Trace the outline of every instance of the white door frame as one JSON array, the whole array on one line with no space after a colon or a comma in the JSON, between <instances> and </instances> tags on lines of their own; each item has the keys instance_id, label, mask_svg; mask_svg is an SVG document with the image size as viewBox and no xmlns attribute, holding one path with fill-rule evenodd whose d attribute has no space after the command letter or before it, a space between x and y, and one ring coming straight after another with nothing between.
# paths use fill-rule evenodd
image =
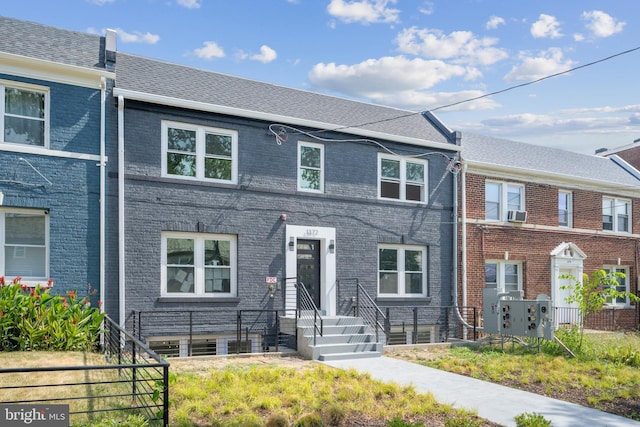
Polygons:
<instances>
[{"instance_id":1,"label":"white door frame","mask_svg":"<svg viewBox=\"0 0 640 427\"><path fill-rule=\"evenodd\" d=\"M319 308L326 316L335 316L337 307L336 298L336 254L337 250L335 242L336 230L332 227L301 226L295 225L286 225L285 254L286 278L292 278L297 277L297 239L319 240L320 244L320 263L321 275L320 279L321 305ZM295 285L292 280L285 280L285 296L286 294L285 307L286 310L295 310L296 306L296 296Z\"/></svg>"},{"instance_id":2,"label":"white door frame","mask_svg":"<svg viewBox=\"0 0 640 427\"><path fill-rule=\"evenodd\" d=\"M578 307L574 304L570 304L563 300L564 291L560 287L565 283L566 279L561 279L560 275L569 270L576 280L582 280L583 272L583 262L586 257L585 253L574 244L570 242L563 242L551 251L551 297L553 306L557 308L568 307ZM558 315L554 315L554 320L555 326L562 322Z\"/></svg>"}]
</instances>

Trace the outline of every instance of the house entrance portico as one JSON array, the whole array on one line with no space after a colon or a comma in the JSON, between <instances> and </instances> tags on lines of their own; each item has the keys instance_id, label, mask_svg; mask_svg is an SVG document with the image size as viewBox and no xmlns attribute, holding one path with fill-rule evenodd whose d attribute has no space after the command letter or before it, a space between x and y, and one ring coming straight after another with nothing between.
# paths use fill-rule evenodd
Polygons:
<instances>
[{"instance_id":1,"label":"house entrance portico","mask_svg":"<svg viewBox=\"0 0 640 427\"><path fill-rule=\"evenodd\" d=\"M286 278L296 277L303 283L323 314L330 316L336 316L336 250L335 239L336 233L335 228L310 226L286 225L285 254ZM290 310L296 309L296 300L295 283L286 280L285 296L286 294L285 309Z\"/></svg>"},{"instance_id":2,"label":"house entrance portico","mask_svg":"<svg viewBox=\"0 0 640 427\"><path fill-rule=\"evenodd\" d=\"M553 304L556 309L554 319L555 326L566 324L572 324L580 321L577 312L577 303L567 303L566 298L571 295L571 289L562 289L566 286L571 284L567 276L571 276L577 280L582 280L583 270L583 261L586 257L583 251L579 249L576 245L570 242L563 242L551 251L551 296Z\"/></svg>"}]
</instances>

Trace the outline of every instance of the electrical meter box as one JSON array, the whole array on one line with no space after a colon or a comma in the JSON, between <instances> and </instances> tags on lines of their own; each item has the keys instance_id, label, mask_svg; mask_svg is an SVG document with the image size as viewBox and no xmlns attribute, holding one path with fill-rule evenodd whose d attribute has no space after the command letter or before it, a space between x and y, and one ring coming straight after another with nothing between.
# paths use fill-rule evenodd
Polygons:
<instances>
[{"instance_id":1,"label":"electrical meter box","mask_svg":"<svg viewBox=\"0 0 640 427\"><path fill-rule=\"evenodd\" d=\"M524 300L518 297L518 293L500 293L494 288L484 288L483 293L483 308L484 332L492 334L497 333L504 335L533 337L553 339L554 326L552 316L552 301L545 295L539 295L537 300Z\"/></svg>"}]
</instances>

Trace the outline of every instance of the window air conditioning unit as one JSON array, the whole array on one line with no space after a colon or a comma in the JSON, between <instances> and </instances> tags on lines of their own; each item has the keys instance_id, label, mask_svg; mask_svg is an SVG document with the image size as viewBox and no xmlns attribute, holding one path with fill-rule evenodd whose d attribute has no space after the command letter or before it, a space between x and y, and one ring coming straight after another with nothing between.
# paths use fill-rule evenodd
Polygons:
<instances>
[{"instance_id":1,"label":"window air conditioning unit","mask_svg":"<svg viewBox=\"0 0 640 427\"><path fill-rule=\"evenodd\" d=\"M509 210L508 213L507 218L508 222L517 222L522 223L526 222L527 218L527 211Z\"/></svg>"}]
</instances>

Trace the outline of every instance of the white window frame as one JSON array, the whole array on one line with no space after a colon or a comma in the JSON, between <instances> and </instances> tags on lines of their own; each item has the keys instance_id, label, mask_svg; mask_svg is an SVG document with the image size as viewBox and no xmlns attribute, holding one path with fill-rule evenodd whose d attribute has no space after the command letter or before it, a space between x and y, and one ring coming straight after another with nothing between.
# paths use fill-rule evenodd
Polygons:
<instances>
[{"instance_id":1,"label":"white window frame","mask_svg":"<svg viewBox=\"0 0 640 427\"><path fill-rule=\"evenodd\" d=\"M391 155L383 153L378 153L378 174L377 172L378 199L400 201L411 203L427 204L429 199L428 184L428 174L429 172L427 160L410 157L406 157ZM406 188L408 184L406 170L407 163L419 164L423 166L424 177L423 182L413 184L419 184L422 188L422 200L408 200L406 197ZM382 176L382 160L390 160L399 162L399 170L400 176L396 181ZM382 194L382 182L398 182L399 186L399 198L383 197Z\"/></svg>"},{"instance_id":2,"label":"white window frame","mask_svg":"<svg viewBox=\"0 0 640 427\"><path fill-rule=\"evenodd\" d=\"M378 282L377 287L378 293L378 297L389 298L420 298L428 296L428 280L427 247L424 246L412 245L378 244L378 262L377 266L378 274L377 278ZM422 291L419 293L406 293L405 266L405 255L406 251L422 251L422 257L421 261L422 265ZM380 249L391 249L397 251L397 270L380 270ZM383 293L380 289L380 275L384 272L397 274L398 293Z\"/></svg>"},{"instance_id":3,"label":"white window frame","mask_svg":"<svg viewBox=\"0 0 640 427\"><path fill-rule=\"evenodd\" d=\"M568 228L572 228L573 224L573 195L571 191L563 190L558 190L558 223L560 227ZM566 206L562 207L560 204L561 199L561 195L564 195L566 200ZM562 214L566 215L567 223L563 225L560 221L561 215Z\"/></svg>"},{"instance_id":4,"label":"white window frame","mask_svg":"<svg viewBox=\"0 0 640 427\"><path fill-rule=\"evenodd\" d=\"M499 292L519 291L523 290L523 267L522 262L516 261L494 260L487 260L485 263L485 288L489 285L496 285ZM506 289L506 282L507 266L515 266L517 274L517 289ZM496 264L496 282L489 282L486 276L486 269L488 264Z\"/></svg>"},{"instance_id":5,"label":"white window frame","mask_svg":"<svg viewBox=\"0 0 640 427\"><path fill-rule=\"evenodd\" d=\"M0 79L0 142L3 144L9 144L13 146L23 147L40 148L48 149L50 145L50 92L48 87ZM43 145L34 145L16 142L9 142L5 141L5 94L7 88L27 91L39 93L44 96L44 117L41 119L37 119L44 122L44 126ZM28 117L32 120L35 120L35 118Z\"/></svg>"},{"instance_id":6,"label":"white window frame","mask_svg":"<svg viewBox=\"0 0 640 427\"><path fill-rule=\"evenodd\" d=\"M200 233L162 232L161 253L162 258L161 267L161 296L166 297L191 298L212 298L210 299L236 297L237 295L237 235ZM167 285L167 280L168 274L167 269L168 265L167 260L167 239L171 238L178 239L190 239L194 241L194 276L193 280L194 284L194 288L193 292L168 292ZM224 240L230 242L230 292L226 293L205 293L205 272L204 257L205 247L204 242L207 240Z\"/></svg>"},{"instance_id":7,"label":"white window frame","mask_svg":"<svg viewBox=\"0 0 640 427\"><path fill-rule=\"evenodd\" d=\"M506 222L508 217L508 211L511 210L525 211L525 187L523 184L519 184L508 182L489 180L485 180L485 199L484 203L485 211L485 219L488 221L497 221ZM494 185L499 186L498 201L491 201L498 204L498 218L489 218L487 215L488 212L487 207L487 185ZM509 197L510 189L518 189L520 196L520 202L517 207L509 204Z\"/></svg>"},{"instance_id":8,"label":"white window frame","mask_svg":"<svg viewBox=\"0 0 640 427\"><path fill-rule=\"evenodd\" d=\"M324 172L325 168L324 161L324 145L322 144L299 141L298 146L297 162L298 166L297 181L297 189L300 191L316 193L324 193ZM302 151L304 147L316 149L320 149L320 167L316 168L302 165ZM320 172L320 177L319 188L317 189L303 187L303 183L302 174L304 170L316 170Z\"/></svg>"},{"instance_id":9,"label":"white window frame","mask_svg":"<svg viewBox=\"0 0 640 427\"><path fill-rule=\"evenodd\" d=\"M603 231L612 233L631 234L632 232L632 200L605 196L602 200ZM620 223L620 215L623 208L626 208L627 224L627 230L618 230ZM605 229L604 224L604 219L605 213L608 213L611 218L612 229Z\"/></svg>"},{"instance_id":10,"label":"white window frame","mask_svg":"<svg viewBox=\"0 0 640 427\"><path fill-rule=\"evenodd\" d=\"M630 270L629 266L605 265L603 269L607 274L618 273L624 273L625 277L623 279L615 278L616 281L623 280L624 284L617 286L626 288L622 292L630 293ZM628 294L624 297L624 301L617 301L617 299L612 300L608 299L605 305L611 307L626 307L630 306L630 299Z\"/></svg>"},{"instance_id":11,"label":"white window frame","mask_svg":"<svg viewBox=\"0 0 640 427\"><path fill-rule=\"evenodd\" d=\"M21 284L28 286L46 285L49 278L50 238L49 237L49 215L45 212L41 210L21 209L14 209L2 208L0 211L0 276L5 278L5 281L9 282L17 276L21 277ZM6 214L25 214L43 216L45 223L45 245L22 245L18 246L6 244ZM45 276L39 276L31 275L21 272L18 275L12 274L7 275L6 262L7 250L11 255L18 254L19 259L26 259L26 247L44 247L44 266Z\"/></svg>"},{"instance_id":12,"label":"white window frame","mask_svg":"<svg viewBox=\"0 0 640 427\"><path fill-rule=\"evenodd\" d=\"M162 176L179 179L202 181L231 184L236 184L238 179L238 132L234 130L170 121L162 121L161 127L162 131ZM167 163L168 155L168 128L174 128L196 132L196 176L187 176L168 173ZM231 168L231 180L209 178L204 177L205 170L206 144L205 137L207 133L213 133L231 137L232 143Z\"/></svg>"}]
</instances>

